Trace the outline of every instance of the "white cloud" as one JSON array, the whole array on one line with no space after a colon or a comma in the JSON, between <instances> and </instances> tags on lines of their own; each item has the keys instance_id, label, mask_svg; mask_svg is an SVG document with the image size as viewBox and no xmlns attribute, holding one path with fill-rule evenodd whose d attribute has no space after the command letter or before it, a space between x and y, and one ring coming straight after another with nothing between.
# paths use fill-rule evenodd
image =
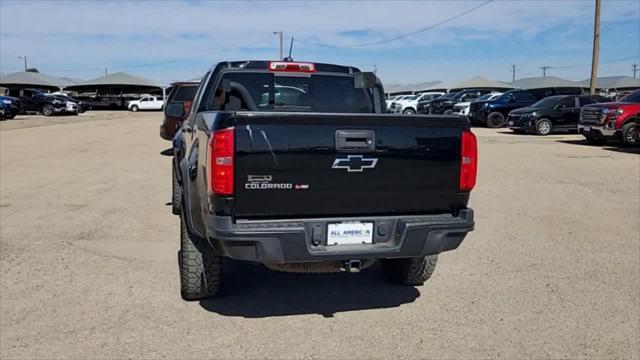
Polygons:
<instances>
[{"instance_id":1,"label":"white cloud","mask_svg":"<svg viewBox=\"0 0 640 360\"><path fill-rule=\"evenodd\" d=\"M274 54L277 43L271 31L280 30L299 39L334 44L350 44L372 41L415 30L453 16L479 4L475 1L389 2L178 2L169 1L149 2L103 2L73 1L65 2L3 1L0 5L0 69L20 67L17 55L27 55L40 67L49 69L116 67L120 64L141 64L203 55L203 59L213 61L221 57L215 50L240 46L258 46L264 49L251 51L252 55ZM566 27L568 31L577 24L591 23L593 15L593 1L495 1L465 16L421 34L377 48L399 48L421 45L455 43L460 35L452 30L469 30L462 38L481 40L494 37L521 37L524 42L553 27ZM602 22L640 18L640 1L604 1ZM343 36L340 32L367 29L369 35L362 37ZM246 51L225 51L224 57L246 57ZM138 68L145 75L156 73L158 69ZM162 80L172 79L165 74L161 74ZM83 76L92 76L93 72L86 72Z\"/></svg>"}]
</instances>

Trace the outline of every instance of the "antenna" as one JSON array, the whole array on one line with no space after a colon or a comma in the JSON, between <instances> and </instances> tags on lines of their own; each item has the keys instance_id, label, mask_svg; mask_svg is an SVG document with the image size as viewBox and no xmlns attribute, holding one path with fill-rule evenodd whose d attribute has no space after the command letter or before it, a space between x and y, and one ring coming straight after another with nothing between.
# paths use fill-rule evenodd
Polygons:
<instances>
[{"instance_id":1,"label":"antenna","mask_svg":"<svg viewBox=\"0 0 640 360\"><path fill-rule=\"evenodd\" d=\"M284 61L292 62L293 61L292 56L292 51L294 39L293 36L291 39L289 53L288 57L285 58Z\"/></svg>"}]
</instances>

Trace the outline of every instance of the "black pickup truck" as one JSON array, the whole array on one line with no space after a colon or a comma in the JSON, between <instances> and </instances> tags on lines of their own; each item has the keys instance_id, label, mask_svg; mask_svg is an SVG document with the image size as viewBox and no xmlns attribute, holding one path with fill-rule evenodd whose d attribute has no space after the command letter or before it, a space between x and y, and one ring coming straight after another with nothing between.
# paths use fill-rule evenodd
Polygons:
<instances>
[{"instance_id":1,"label":"black pickup truck","mask_svg":"<svg viewBox=\"0 0 640 360\"><path fill-rule=\"evenodd\" d=\"M181 128L181 137L174 155L175 198L180 200L181 246L179 256L182 297L189 300L215 296L221 287L223 257L260 263L277 270L300 272L346 271L357 272L379 259L386 275L393 282L409 285L420 285L432 275L439 252L456 249L474 226L473 211L467 207L470 193L476 182L477 144L467 119L456 116L407 116L386 114L382 85L373 73L364 73L353 67L314 63L257 61L222 62L208 71L199 86L192 105ZM184 106L177 104L166 108L167 116L184 116Z\"/></svg>"}]
</instances>

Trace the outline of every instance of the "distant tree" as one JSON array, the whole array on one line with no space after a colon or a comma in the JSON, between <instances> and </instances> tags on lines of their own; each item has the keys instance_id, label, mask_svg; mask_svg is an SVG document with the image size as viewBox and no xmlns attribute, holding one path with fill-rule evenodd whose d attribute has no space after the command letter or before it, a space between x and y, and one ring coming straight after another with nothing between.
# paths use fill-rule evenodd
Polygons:
<instances>
[{"instance_id":1,"label":"distant tree","mask_svg":"<svg viewBox=\"0 0 640 360\"><path fill-rule=\"evenodd\" d=\"M39 73L38 69L36 68L27 68L27 70L25 71L30 72Z\"/></svg>"}]
</instances>

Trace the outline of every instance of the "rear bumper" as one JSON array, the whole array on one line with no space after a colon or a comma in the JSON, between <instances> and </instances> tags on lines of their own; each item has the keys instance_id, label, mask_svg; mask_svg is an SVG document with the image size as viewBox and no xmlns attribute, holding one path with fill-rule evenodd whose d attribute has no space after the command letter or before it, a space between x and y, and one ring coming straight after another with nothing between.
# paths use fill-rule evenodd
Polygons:
<instances>
[{"instance_id":1,"label":"rear bumper","mask_svg":"<svg viewBox=\"0 0 640 360\"><path fill-rule=\"evenodd\" d=\"M474 227L473 210L465 209L456 217L448 214L436 215L350 218L331 218L292 220L249 221L234 223L230 217L210 215L207 220L207 231L210 244L218 254L237 260L253 261L265 263L312 262L316 261L413 257L435 254L457 248L466 236ZM343 221L374 222L373 244L326 246L326 230L328 224Z\"/></svg>"}]
</instances>

